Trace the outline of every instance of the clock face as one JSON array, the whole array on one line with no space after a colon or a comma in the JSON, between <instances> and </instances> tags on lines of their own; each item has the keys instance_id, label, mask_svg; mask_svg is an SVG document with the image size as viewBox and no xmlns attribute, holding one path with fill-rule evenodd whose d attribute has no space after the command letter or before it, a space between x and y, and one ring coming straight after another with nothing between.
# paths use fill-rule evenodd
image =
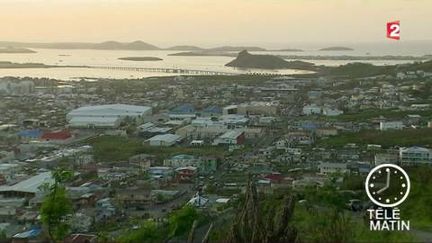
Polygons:
<instances>
[{"instance_id":1,"label":"clock face","mask_svg":"<svg viewBox=\"0 0 432 243\"><path fill-rule=\"evenodd\" d=\"M370 171L366 179L365 187L368 197L377 205L383 207L394 207L402 203L407 197L409 193L410 189L410 181L408 176L406 172L400 167L396 165L392 164L383 164L376 167Z\"/></svg>"}]
</instances>

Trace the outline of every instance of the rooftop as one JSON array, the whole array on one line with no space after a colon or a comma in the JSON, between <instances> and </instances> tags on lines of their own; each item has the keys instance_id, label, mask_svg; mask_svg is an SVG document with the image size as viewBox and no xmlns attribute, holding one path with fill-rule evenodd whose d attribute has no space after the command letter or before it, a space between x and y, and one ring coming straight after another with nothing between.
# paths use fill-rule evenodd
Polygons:
<instances>
[{"instance_id":1,"label":"rooftop","mask_svg":"<svg viewBox=\"0 0 432 243\"><path fill-rule=\"evenodd\" d=\"M53 179L51 175L51 172L44 172L17 183L13 185L6 185L0 186L0 192L13 191L17 192L34 193L40 191L39 187L45 183L52 183Z\"/></svg>"}]
</instances>

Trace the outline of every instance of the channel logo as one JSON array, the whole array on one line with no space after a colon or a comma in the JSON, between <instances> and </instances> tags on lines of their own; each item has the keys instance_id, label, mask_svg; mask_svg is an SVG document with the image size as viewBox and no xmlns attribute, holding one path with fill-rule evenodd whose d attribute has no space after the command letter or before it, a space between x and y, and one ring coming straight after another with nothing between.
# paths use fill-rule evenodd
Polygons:
<instances>
[{"instance_id":1,"label":"channel logo","mask_svg":"<svg viewBox=\"0 0 432 243\"><path fill-rule=\"evenodd\" d=\"M400 21L393 21L391 22L387 22L387 29L386 34L387 32L387 38L396 40L400 40Z\"/></svg>"},{"instance_id":2,"label":"channel logo","mask_svg":"<svg viewBox=\"0 0 432 243\"><path fill-rule=\"evenodd\" d=\"M395 208L405 201L409 194L411 185L410 184L410 178L404 169L394 164L382 164L370 171L365 182L365 189L369 199L378 207L367 209L370 222L370 231L405 231L410 230L410 221L401 219L400 214L400 209Z\"/></svg>"}]
</instances>

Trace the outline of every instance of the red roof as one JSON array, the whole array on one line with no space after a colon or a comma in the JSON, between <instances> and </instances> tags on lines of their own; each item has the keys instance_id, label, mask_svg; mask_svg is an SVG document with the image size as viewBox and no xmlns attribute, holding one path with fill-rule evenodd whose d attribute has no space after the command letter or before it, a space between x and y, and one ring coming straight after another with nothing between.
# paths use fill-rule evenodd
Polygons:
<instances>
[{"instance_id":1,"label":"red roof","mask_svg":"<svg viewBox=\"0 0 432 243\"><path fill-rule=\"evenodd\" d=\"M268 179L272 181L273 182L279 182L283 180L284 178L285 177L280 174L272 173L274 174L270 174L264 177L266 179Z\"/></svg>"},{"instance_id":2,"label":"red roof","mask_svg":"<svg viewBox=\"0 0 432 243\"><path fill-rule=\"evenodd\" d=\"M64 140L68 139L72 137L72 135L69 131L63 130L64 131L49 132L45 132L42 136L41 138L44 140Z\"/></svg>"}]
</instances>

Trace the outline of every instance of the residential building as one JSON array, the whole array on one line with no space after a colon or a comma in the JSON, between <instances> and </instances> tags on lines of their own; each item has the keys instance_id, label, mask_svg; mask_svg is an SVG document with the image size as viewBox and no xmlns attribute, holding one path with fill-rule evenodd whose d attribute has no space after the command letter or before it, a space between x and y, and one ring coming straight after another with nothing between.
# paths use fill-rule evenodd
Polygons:
<instances>
[{"instance_id":1,"label":"residential building","mask_svg":"<svg viewBox=\"0 0 432 243\"><path fill-rule=\"evenodd\" d=\"M310 105L307 105L303 107L303 114L306 115L312 115L321 114L321 107L318 106L314 104Z\"/></svg>"},{"instance_id":2,"label":"residential building","mask_svg":"<svg viewBox=\"0 0 432 243\"><path fill-rule=\"evenodd\" d=\"M160 135L157 135L147 140L150 146L156 146L167 147L172 146L181 141L181 136L173 134L164 134Z\"/></svg>"},{"instance_id":3,"label":"residential building","mask_svg":"<svg viewBox=\"0 0 432 243\"><path fill-rule=\"evenodd\" d=\"M73 110L67 114L66 118L68 121L70 127L85 128L115 128L119 126L121 122L130 119L132 119L139 123L143 121L147 118L152 114L152 108L147 106L140 106L120 104L111 104L107 105L88 106L83 107Z\"/></svg>"},{"instance_id":4,"label":"residential building","mask_svg":"<svg viewBox=\"0 0 432 243\"><path fill-rule=\"evenodd\" d=\"M427 164L432 165L432 150L427 148L419 147L413 146L415 147L404 148L400 148L399 151L399 155L400 163L403 165Z\"/></svg>"},{"instance_id":5,"label":"residential building","mask_svg":"<svg viewBox=\"0 0 432 243\"><path fill-rule=\"evenodd\" d=\"M321 162L318 166L318 168L321 174L325 174L325 175L329 174L338 173L346 173L349 171L346 163L341 163L325 162Z\"/></svg>"},{"instance_id":6,"label":"residential building","mask_svg":"<svg viewBox=\"0 0 432 243\"><path fill-rule=\"evenodd\" d=\"M244 131L240 130L230 130L220 136L214 140L213 144L216 145L239 145L244 143L245 139L245 135Z\"/></svg>"},{"instance_id":7,"label":"residential building","mask_svg":"<svg viewBox=\"0 0 432 243\"><path fill-rule=\"evenodd\" d=\"M402 121L381 121L380 124L380 130L382 131L391 130L391 129L395 130L399 130L403 129L404 125L403 125Z\"/></svg>"}]
</instances>

